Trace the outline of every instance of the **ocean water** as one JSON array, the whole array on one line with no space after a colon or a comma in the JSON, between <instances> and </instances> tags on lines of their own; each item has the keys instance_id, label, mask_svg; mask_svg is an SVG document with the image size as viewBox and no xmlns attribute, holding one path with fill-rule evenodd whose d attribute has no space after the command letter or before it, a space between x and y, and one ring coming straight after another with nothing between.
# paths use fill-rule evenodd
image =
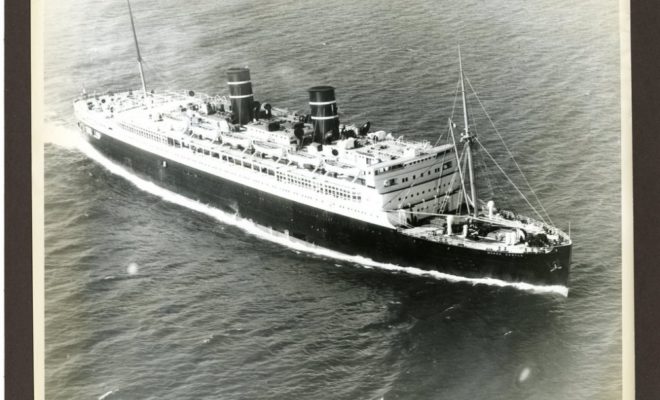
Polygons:
<instances>
[{"instance_id":1,"label":"ocean water","mask_svg":"<svg viewBox=\"0 0 660 400\"><path fill-rule=\"evenodd\" d=\"M71 103L83 86L89 92L140 86L125 1L92 2L70 0L46 3L45 38L45 200L46 398L51 399L500 399L615 399L621 396L621 294L619 54L617 0L445 1L226 1L218 2L165 0L158 2L132 1L149 88L225 93L227 67L249 65L256 99L294 110L306 110L306 88L319 84L335 85L341 118L419 140L437 141L451 115L458 76L457 44L461 46L465 72L554 223L571 232L575 244L568 292L498 285L439 276L422 276L399 266L380 265L267 236L251 223L163 190L98 157L77 139ZM471 96L473 119L481 140L509 171L514 165ZM479 168L489 184L480 189L505 205L531 213L491 168Z\"/></svg>"}]
</instances>

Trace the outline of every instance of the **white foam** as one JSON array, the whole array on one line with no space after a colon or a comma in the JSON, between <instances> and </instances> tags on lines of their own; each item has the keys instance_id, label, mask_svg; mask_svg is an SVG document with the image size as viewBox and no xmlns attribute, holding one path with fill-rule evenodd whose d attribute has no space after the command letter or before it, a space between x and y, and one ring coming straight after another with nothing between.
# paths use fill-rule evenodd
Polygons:
<instances>
[{"instance_id":1,"label":"white foam","mask_svg":"<svg viewBox=\"0 0 660 400\"><path fill-rule=\"evenodd\" d=\"M428 271L413 267L406 267L388 263L378 262L359 255L349 255L308 243L259 225L251 221L188 198L158 186L135 175L123 167L109 160L84 140L75 140L79 150L100 164L110 172L127 180L138 188L167 201L210 216L223 223L235 226L254 236L291 248L291 249L361 265L366 268L374 267L385 270L400 272L422 277L426 277L453 282L469 283L473 285L484 285L500 287L510 287L525 291L536 293L551 293L568 296L568 288L564 286L554 285L543 286L520 282L514 283L492 278L468 278L435 271Z\"/></svg>"},{"instance_id":2,"label":"white foam","mask_svg":"<svg viewBox=\"0 0 660 400\"><path fill-rule=\"evenodd\" d=\"M61 125L50 123L44 123L43 137L44 143L51 143L69 149L74 149L79 148L85 142L80 133L76 130Z\"/></svg>"},{"instance_id":3,"label":"white foam","mask_svg":"<svg viewBox=\"0 0 660 400\"><path fill-rule=\"evenodd\" d=\"M113 393L114 393L114 390L110 390L99 397L98 400L102 400L104 399Z\"/></svg>"}]
</instances>

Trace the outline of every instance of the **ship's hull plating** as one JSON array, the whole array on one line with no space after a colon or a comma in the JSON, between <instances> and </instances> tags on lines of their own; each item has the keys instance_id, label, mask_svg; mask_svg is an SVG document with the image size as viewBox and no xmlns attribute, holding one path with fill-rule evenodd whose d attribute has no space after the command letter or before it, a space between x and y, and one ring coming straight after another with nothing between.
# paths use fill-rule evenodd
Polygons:
<instances>
[{"instance_id":1,"label":"ship's hull plating","mask_svg":"<svg viewBox=\"0 0 660 400\"><path fill-rule=\"evenodd\" d=\"M537 253L515 254L492 253L410 237L394 230L321 210L311 206L281 198L223 178L203 172L132 146L104 134L93 136L84 134L88 141L107 157L128 167L138 174L170 190L230 212L237 212L242 217L305 241L350 255L361 255L377 261L473 278L494 278L506 281L548 285L567 285L571 252L571 246L561 246L546 254Z\"/></svg>"}]
</instances>

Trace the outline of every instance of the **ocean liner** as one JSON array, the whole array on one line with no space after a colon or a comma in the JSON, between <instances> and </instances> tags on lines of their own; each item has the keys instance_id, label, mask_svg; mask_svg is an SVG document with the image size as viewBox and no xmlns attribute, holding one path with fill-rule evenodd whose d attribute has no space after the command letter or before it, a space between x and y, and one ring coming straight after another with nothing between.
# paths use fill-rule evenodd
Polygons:
<instances>
[{"instance_id":1,"label":"ocean liner","mask_svg":"<svg viewBox=\"0 0 660 400\"><path fill-rule=\"evenodd\" d=\"M470 128L466 102L465 80L459 51L459 86L463 112L462 129L450 118L447 122L447 143L433 145L428 142L408 141L384 131L371 131L369 122L361 126L340 123L334 87L318 86L308 89L308 112L291 112L255 100L248 67L229 68L227 72L228 94L214 96L193 92L158 92L147 90L139 47L129 3L128 8L136 46L141 88L119 92L84 93L72 103L78 124L87 141L106 156L163 187L251 220L262 226L303 241L349 254L365 256L377 261L473 278L494 278L505 281L547 285L567 285L572 245L569 235L540 218L534 219L496 208L493 201L484 201L479 197L476 184L478 177L473 164L473 149L482 144Z\"/></svg>"}]
</instances>

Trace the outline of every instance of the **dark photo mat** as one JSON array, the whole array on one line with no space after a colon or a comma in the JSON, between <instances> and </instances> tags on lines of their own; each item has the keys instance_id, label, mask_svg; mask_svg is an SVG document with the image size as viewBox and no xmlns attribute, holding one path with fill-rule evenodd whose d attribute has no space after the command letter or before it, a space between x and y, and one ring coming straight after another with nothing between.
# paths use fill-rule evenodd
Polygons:
<instances>
[{"instance_id":1,"label":"dark photo mat","mask_svg":"<svg viewBox=\"0 0 660 400\"><path fill-rule=\"evenodd\" d=\"M660 314L657 308L660 303L660 246L656 243L660 235L660 181L660 44L660 3L654 0L631 0L633 147L635 294L635 386L637 399L660 399ZM31 167L30 60L30 1L6 0L5 6L5 232L5 399L30 399L34 397L33 387L32 278Z\"/></svg>"},{"instance_id":2,"label":"dark photo mat","mask_svg":"<svg viewBox=\"0 0 660 400\"><path fill-rule=\"evenodd\" d=\"M5 195L5 224L4 228L5 240L5 258L4 263L5 285L4 291L5 301L4 319L5 327L5 388L4 399L33 399L33 325L32 254L31 139L31 96L30 1L6 0L5 5L4 23L5 27L4 71L5 75L5 107L4 111L5 171L4 181Z\"/></svg>"},{"instance_id":3,"label":"dark photo mat","mask_svg":"<svg viewBox=\"0 0 660 400\"><path fill-rule=\"evenodd\" d=\"M636 399L660 399L660 314L657 309L660 304L660 247L657 242L660 237L660 214L657 209L660 204L660 47L660 3L654 0L631 0L632 97L633 155L634 239L635 275L634 291L635 319L635 355Z\"/></svg>"}]
</instances>

